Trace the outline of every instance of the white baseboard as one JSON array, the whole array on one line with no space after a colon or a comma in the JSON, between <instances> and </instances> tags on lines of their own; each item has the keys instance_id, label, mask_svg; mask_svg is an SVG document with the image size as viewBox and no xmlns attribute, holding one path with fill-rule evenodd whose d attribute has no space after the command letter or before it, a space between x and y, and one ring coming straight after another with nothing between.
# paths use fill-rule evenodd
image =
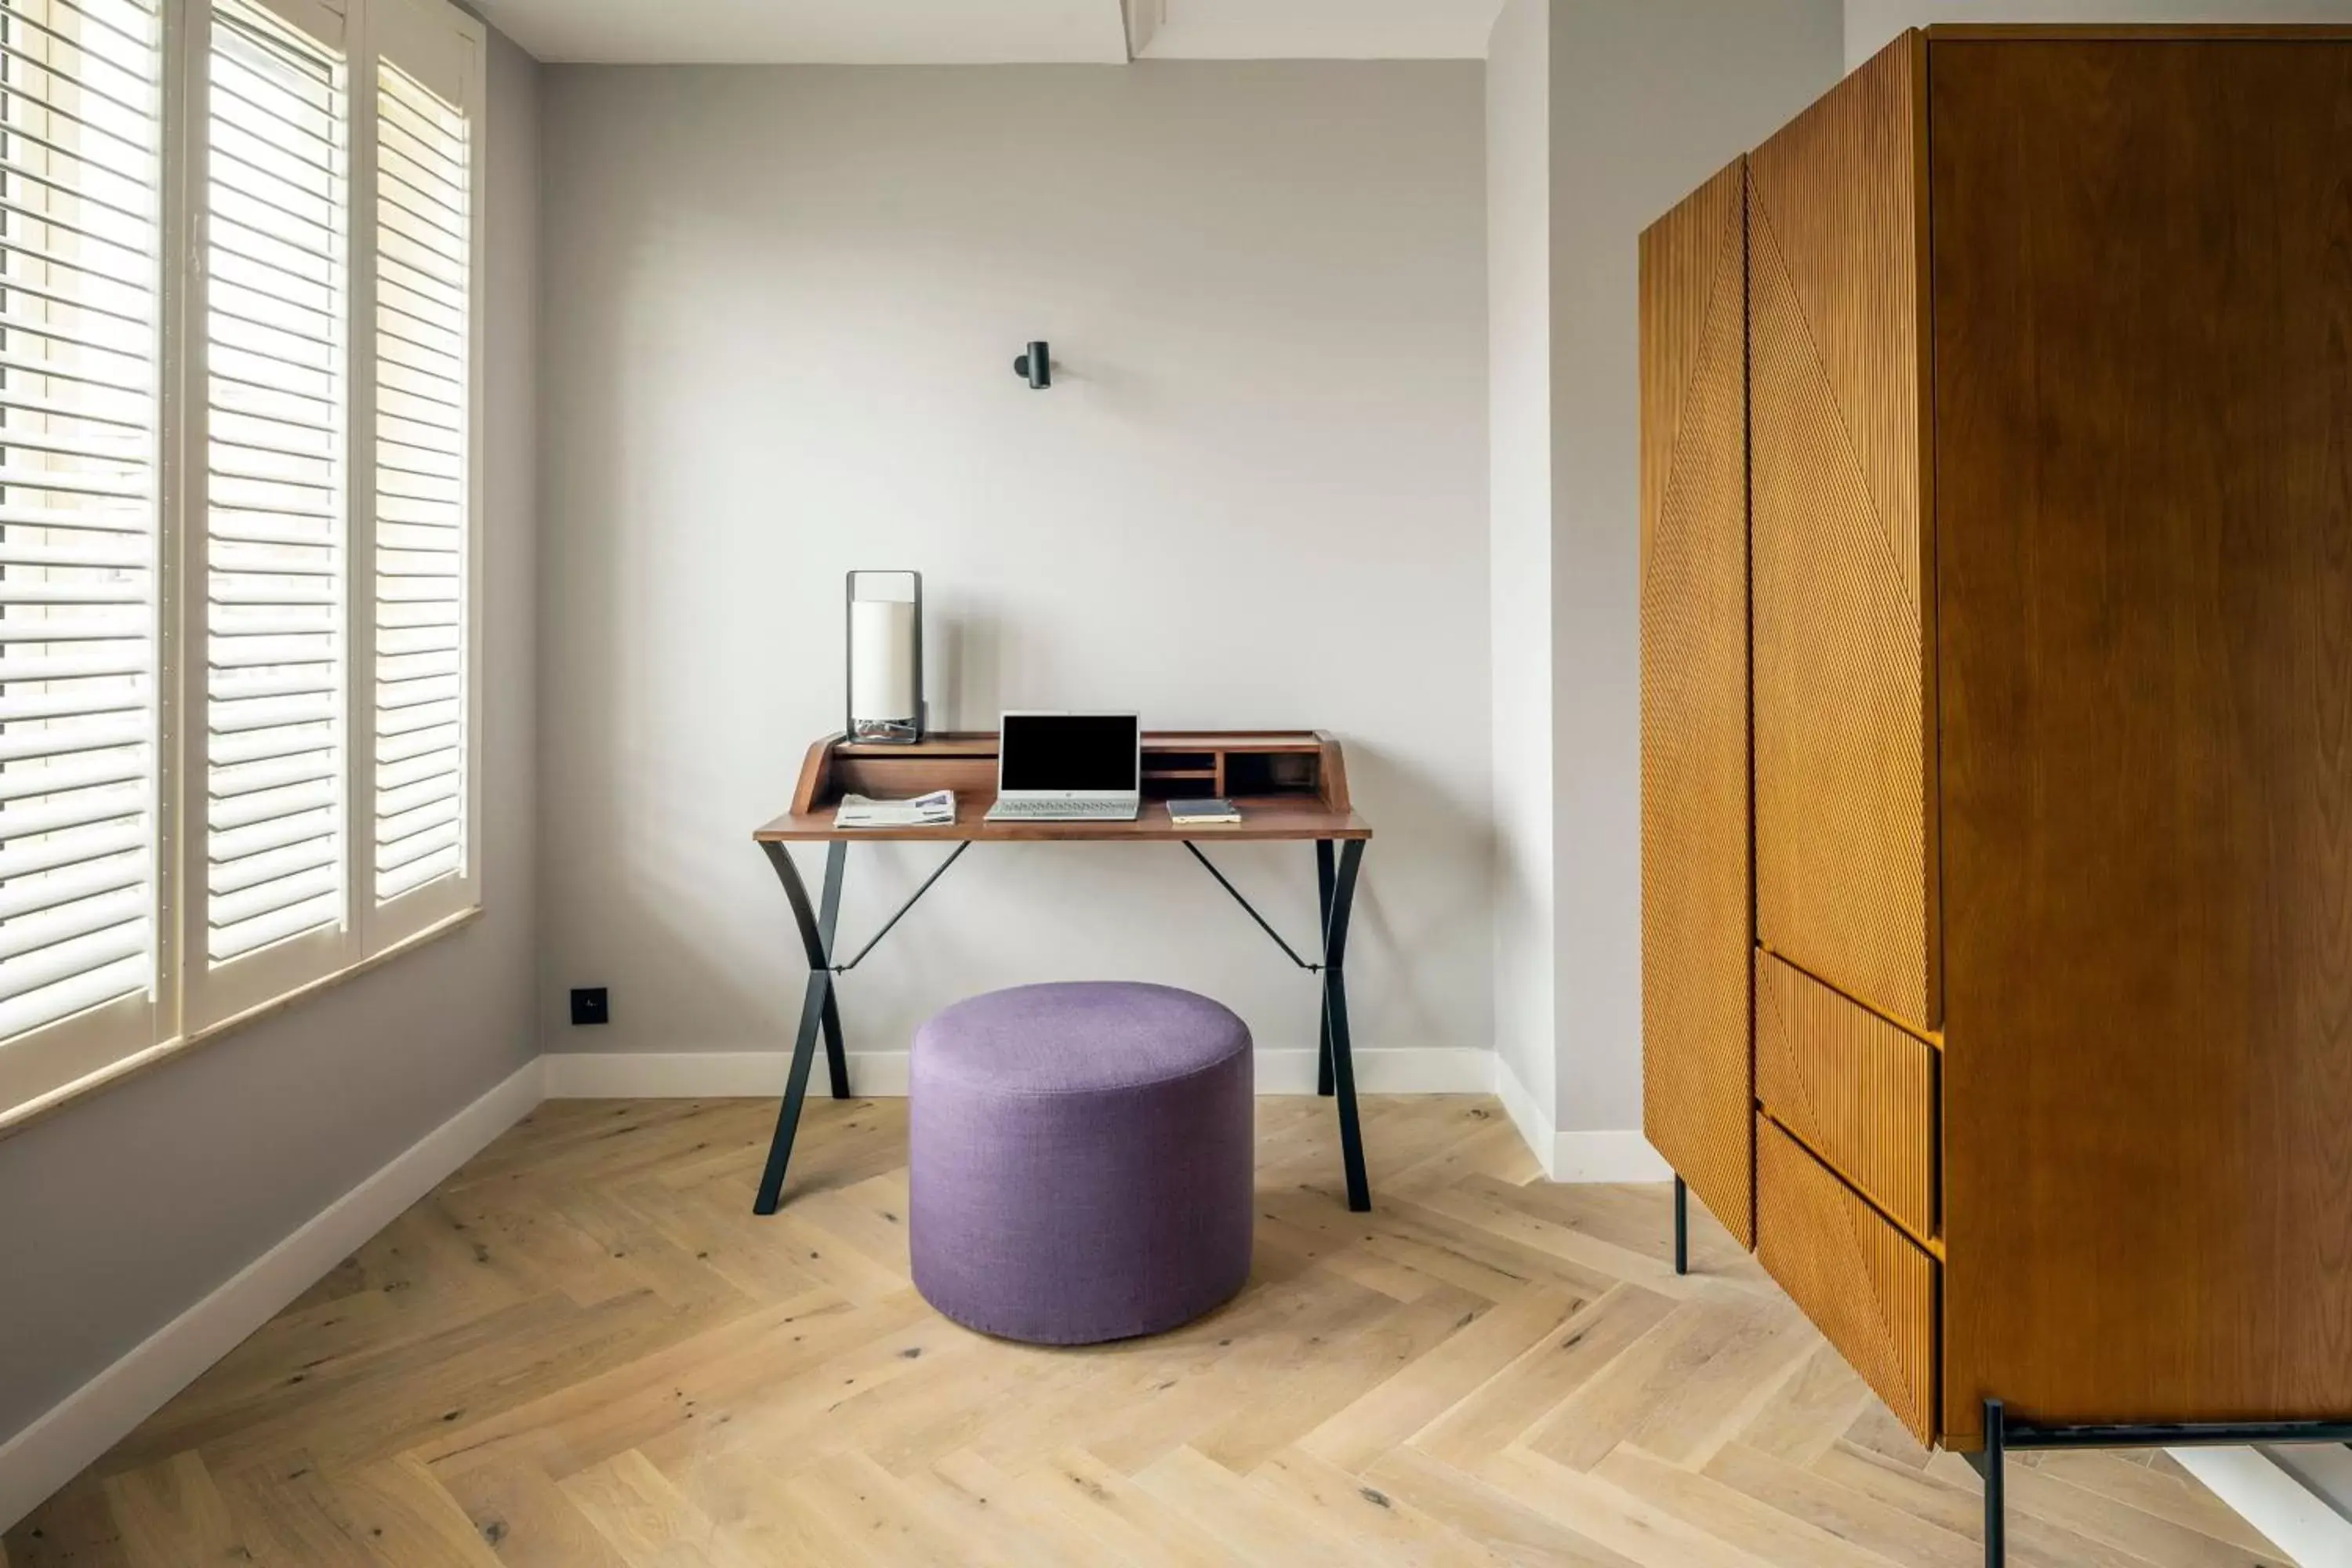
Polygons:
<instances>
[{"instance_id":1,"label":"white baseboard","mask_svg":"<svg viewBox=\"0 0 2352 1568\"><path fill-rule=\"evenodd\" d=\"M1452 1093L1491 1094L1495 1087L1495 1056L1490 1050L1472 1048L1428 1047L1421 1048L1359 1049L1351 1053L1358 1090L1364 1093L1409 1094ZM1255 1085L1260 1094L1312 1094L1316 1090L1318 1051L1311 1047L1261 1049L1256 1053Z\"/></svg>"},{"instance_id":2,"label":"white baseboard","mask_svg":"<svg viewBox=\"0 0 2352 1568\"><path fill-rule=\"evenodd\" d=\"M1497 1056L1495 1064L1496 1090L1513 1123L1552 1182L1567 1184L1652 1183L1671 1180L1673 1173L1639 1131L1625 1130L1559 1131L1549 1112L1523 1084L1510 1066Z\"/></svg>"},{"instance_id":3,"label":"white baseboard","mask_svg":"<svg viewBox=\"0 0 2352 1568\"><path fill-rule=\"evenodd\" d=\"M551 1053L541 1058L546 1097L551 1100L779 1098L787 1078L789 1057L784 1052L683 1052L603 1053ZM851 1085L856 1093L878 1096L905 1093L904 1053L851 1053L849 1059ZM824 1093L824 1067L821 1058L813 1067L811 1093Z\"/></svg>"},{"instance_id":4,"label":"white baseboard","mask_svg":"<svg viewBox=\"0 0 2352 1568\"><path fill-rule=\"evenodd\" d=\"M541 1100L541 1062L534 1059L371 1175L0 1447L0 1531L15 1524L457 1169L532 1110Z\"/></svg>"},{"instance_id":5,"label":"white baseboard","mask_svg":"<svg viewBox=\"0 0 2352 1568\"><path fill-rule=\"evenodd\" d=\"M658 1053L564 1053L544 1056L545 1092L550 1099L773 1098L780 1093L789 1070L789 1054L781 1051ZM1495 1089L1494 1056L1490 1051L1465 1047L1360 1050L1353 1053L1359 1090L1367 1093L1489 1093ZM1317 1053L1313 1048L1262 1048L1256 1052L1256 1091L1265 1094L1314 1093ZM907 1092L906 1052L851 1052L847 1062L852 1090L862 1097L898 1097ZM812 1080L822 1093L823 1067L815 1067Z\"/></svg>"},{"instance_id":6,"label":"white baseboard","mask_svg":"<svg viewBox=\"0 0 2352 1568\"><path fill-rule=\"evenodd\" d=\"M2304 1568L2327 1568L2352 1563L2352 1522L2308 1483L2263 1450L2249 1447L2172 1449L2170 1454L2210 1490Z\"/></svg>"}]
</instances>

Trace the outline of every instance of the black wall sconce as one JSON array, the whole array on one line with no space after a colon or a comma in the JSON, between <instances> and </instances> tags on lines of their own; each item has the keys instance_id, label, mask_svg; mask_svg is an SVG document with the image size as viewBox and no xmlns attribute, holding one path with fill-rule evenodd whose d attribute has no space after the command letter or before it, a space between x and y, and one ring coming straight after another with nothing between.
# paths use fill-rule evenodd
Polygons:
<instances>
[{"instance_id":1,"label":"black wall sconce","mask_svg":"<svg viewBox=\"0 0 2352 1568\"><path fill-rule=\"evenodd\" d=\"M1031 389L1046 389L1052 384L1049 344L1043 341L1033 341L1027 344L1027 352L1013 362L1014 373L1025 378Z\"/></svg>"}]
</instances>

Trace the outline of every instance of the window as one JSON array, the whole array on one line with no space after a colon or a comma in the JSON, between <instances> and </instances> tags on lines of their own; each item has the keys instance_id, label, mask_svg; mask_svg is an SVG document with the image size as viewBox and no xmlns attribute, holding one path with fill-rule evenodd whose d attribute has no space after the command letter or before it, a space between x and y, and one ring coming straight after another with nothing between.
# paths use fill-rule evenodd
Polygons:
<instances>
[{"instance_id":1,"label":"window","mask_svg":"<svg viewBox=\"0 0 2352 1568\"><path fill-rule=\"evenodd\" d=\"M476 907L478 472L478 113L483 37L478 24L436 0L0 0L0 1122L374 957Z\"/></svg>"}]
</instances>

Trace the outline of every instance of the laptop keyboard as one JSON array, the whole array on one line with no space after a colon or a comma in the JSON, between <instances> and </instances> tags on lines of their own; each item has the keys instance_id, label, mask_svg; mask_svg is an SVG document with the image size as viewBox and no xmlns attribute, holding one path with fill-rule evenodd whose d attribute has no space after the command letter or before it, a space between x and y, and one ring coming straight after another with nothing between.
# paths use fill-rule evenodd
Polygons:
<instances>
[{"instance_id":1,"label":"laptop keyboard","mask_svg":"<svg viewBox=\"0 0 2352 1568\"><path fill-rule=\"evenodd\" d=\"M988 820L1133 820L1139 814L1136 804L1118 801L1062 802L1000 799L988 810Z\"/></svg>"}]
</instances>

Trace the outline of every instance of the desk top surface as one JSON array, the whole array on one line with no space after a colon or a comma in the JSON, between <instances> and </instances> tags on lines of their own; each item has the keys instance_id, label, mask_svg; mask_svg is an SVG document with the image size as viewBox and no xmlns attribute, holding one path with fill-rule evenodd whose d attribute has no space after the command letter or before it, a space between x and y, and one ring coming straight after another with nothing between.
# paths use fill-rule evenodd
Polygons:
<instances>
[{"instance_id":1,"label":"desk top surface","mask_svg":"<svg viewBox=\"0 0 2352 1568\"><path fill-rule=\"evenodd\" d=\"M960 791L955 823L914 827L841 828L834 825L835 807L830 805L779 816L758 830L754 837L761 842L854 841L1118 842L1361 840L1372 837L1371 826L1351 810L1332 812L1310 796L1235 797L1242 822L1181 826L1171 820L1164 801L1147 801L1134 821L984 822L994 792Z\"/></svg>"}]
</instances>

